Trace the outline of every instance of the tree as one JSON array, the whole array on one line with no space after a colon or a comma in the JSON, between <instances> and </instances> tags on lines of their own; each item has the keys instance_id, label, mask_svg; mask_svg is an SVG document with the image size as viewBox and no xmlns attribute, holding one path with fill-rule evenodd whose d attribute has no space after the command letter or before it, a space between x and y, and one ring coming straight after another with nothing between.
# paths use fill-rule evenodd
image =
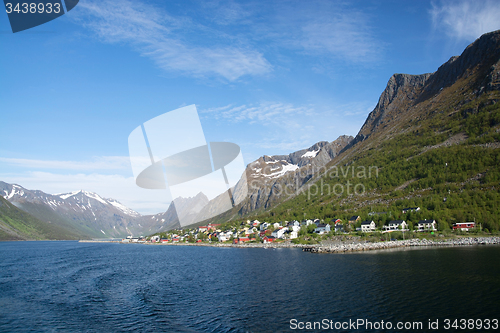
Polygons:
<instances>
[{"instance_id":1,"label":"tree","mask_svg":"<svg viewBox=\"0 0 500 333\"><path fill-rule=\"evenodd\" d=\"M310 234L314 234L316 227L317 227L316 224L311 224L307 226L307 233Z\"/></svg>"}]
</instances>

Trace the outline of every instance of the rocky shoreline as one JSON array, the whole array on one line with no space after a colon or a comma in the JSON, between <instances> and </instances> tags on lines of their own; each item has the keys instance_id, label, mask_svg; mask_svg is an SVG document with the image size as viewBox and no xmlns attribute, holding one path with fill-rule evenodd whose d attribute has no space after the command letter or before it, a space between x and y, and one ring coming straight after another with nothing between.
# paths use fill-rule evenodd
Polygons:
<instances>
[{"instance_id":1,"label":"rocky shoreline","mask_svg":"<svg viewBox=\"0 0 500 333\"><path fill-rule=\"evenodd\" d=\"M500 237L466 237L464 238L460 238L448 240L436 240L436 241L425 239L414 239L399 241L376 242L376 243L371 242L347 244L339 244L327 246L310 246L303 250L314 253L340 253L379 250L399 248L410 247L441 246L464 246L487 245L491 245L500 244Z\"/></svg>"}]
</instances>

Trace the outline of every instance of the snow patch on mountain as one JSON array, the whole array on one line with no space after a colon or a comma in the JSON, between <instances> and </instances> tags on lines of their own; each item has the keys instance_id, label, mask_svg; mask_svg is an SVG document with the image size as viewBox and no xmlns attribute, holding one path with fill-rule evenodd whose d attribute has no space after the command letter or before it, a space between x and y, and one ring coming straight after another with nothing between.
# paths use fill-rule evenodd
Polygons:
<instances>
[{"instance_id":1,"label":"snow patch on mountain","mask_svg":"<svg viewBox=\"0 0 500 333\"><path fill-rule=\"evenodd\" d=\"M70 197L79 193L81 192L79 191L73 191L75 192L66 193L62 193L56 194L54 195L59 197L60 197L60 198L65 200Z\"/></svg>"},{"instance_id":2,"label":"snow patch on mountain","mask_svg":"<svg viewBox=\"0 0 500 333\"><path fill-rule=\"evenodd\" d=\"M308 151L301 156L301 158L312 158L316 157L320 150L319 148L318 150L310 151Z\"/></svg>"},{"instance_id":3,"label":"snow patch on mountain","mask_svg":"<svg viewBox=\"0 0 500 333\"><path fill-rule=\"evenodd\" d=\"M279 167L277 168L272 169L272 171L277 170L279 170L278 171L268 174L264 174L262 175L268 178L276 178L280 177L289 172L294 172L300 168L297 165L293 164L286 164L281 166L281 170Z\"/></svg>"},{"instance_id":4,"label":"snow patch on mountain","mask_svg":"<svg viewBox=\"0 0 500 333\"><path fill-rule=\"evenodd\" d=\"M25 195L23 190L20 186L14 185L12 185L12 188L10 194L6 191L4 189L4 191L6 194L7 195L3 197L8 200L12 198L13 197L17 194L21 196Z\"/></svg>"},{"instance_id":5,"label":"snow patch on mountain","mask_svg":"<svg viewBox=\"0 0 500 333\"><path fill-rule=\"evenodd\" d=\"M109 204L113 205L113 206L121 211L126 214L132 216L140 216L140 214L131 209L128 208L120 203L116 201L111 199L107 199Z\"/></svg>"}]
</instances>

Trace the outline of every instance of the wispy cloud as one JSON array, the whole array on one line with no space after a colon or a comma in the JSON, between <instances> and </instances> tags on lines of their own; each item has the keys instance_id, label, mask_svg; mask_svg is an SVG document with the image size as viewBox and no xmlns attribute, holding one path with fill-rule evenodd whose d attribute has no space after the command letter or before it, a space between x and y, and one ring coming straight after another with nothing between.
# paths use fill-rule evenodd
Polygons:
<instances>
[{"instance_id":1,"label":"wispy cloud","mask_svg":"<svg viewBox=\"0 0 500 333\"><path fill-rule=\"evenodd\" d=\"M25 168L48 169L71 170L89 171L102 170L129 170L131 169L129 157L117 156L104 156L102 157L97 157L90 161L46 160L12 158L0 157L0 162L8 165Z\"/></svg>"},{"instance_id":2,"label":"wispy cloud","mask_svg":"<svg viewBox=\"0 0 500 333\"><path fill-rule=\"evenodd\" d=\"M354 8L344 1L312 1L298 2L289 2L280 5L276 8L277 24L270 31L271 38L279 39L280 44L288 48L294 49L313 57L322 56L333 57L336 61L341 60L347 63L372 63L378 61L383 50L383 43L376 38L376 32L370 23L371 17L358 8Z\"/></svg>"},{"instance_id":3,"label":"wispy cloud","mask_svg":"<svg viewBox=\"0 0 500 333\"><path fill-rule=\"evenodd\" d=\"M162 9L140 1L133 1L124 0L119 2L108 0L100 1L90 0L79 4L80 12L77 21L94 31L102 41L112 43L129 43L135 47L141 55L151 58L159 67L167 71L182 72L196 77L217 76L233 82L244 75L262 75L271 71L271 66L262 53L252 49L248 46L218 45L203 46L186 42L186 33L192 33L194 28L200 26L187 18L174 18Z\"/></svg>"},{"instance_id":4,"label":"wispy cloud","mask_svg":"<svg viewBox=\"0 0 500 333\"><path fill-rule=\"evenodd\" d=\"M360 101L354 103L338 105L296 105L289 103L270 101L256 104L242 105L226 105L221 107L206 109L199 109L200 114L205 118L216 119L218 123L229 128L237 124L249 126L238 142L244 152L253 150L257 147L265 154L287 154L310 146L319 141L333 141L341 134L356 135L366 116L373 108L373 103ZM248 163L261 156L245 154L245 161Z\"/></svg>"},{"instance_id":5,"label":"wispy cloud","mask_svg":"<svg viewBox=\"0 0 500 333\"><path fill-rule=\"evenodd\" d=\"M500 2L496 1L477 1L464 0L460 1L441 1L437 3L433 3L430 12L434 28L444 30L448 36L462 40L469 40L477 38L484 33L500 29Z\"/></svg>"},{"instance_id":6,"label":"wispy cloud","mask_svg":"<svg viewBox=\"0 0 500 333\"><path fill-rule=\"evenodd\" d=\"M366 22L368 20L360 13L350 13L350 15L335 15L327 19L312 20L304 24L302 28L302 37L299 44L309 53L322 53L336 56L350 62L372 62L379 57L381 44L374 39L371 31Z\"/></svg>"},{"instance_id":7,"label":"wispy cloud","mask_svg":"<svg viewBox=\"0 0 500 333\"><path fill-rule=\"evenodd\" d=\"M246 75L257 76L269 74L278 63L273 67L264 54L279 58L283 53L292 52L308 55L312 60L318 57L329 57L349 63L373 63L380 58L382 43L377 40L368 15L343 3L326 1L262 3L252 2L241 4L229 0L202 2L199 9L200 15L195 17L172 15L163 8L141 1L88 0L79 5L79 11L72 16L80 23L95 33L101 41L108 43L125 43L134 47L139 54L154 61L160 69L170 72L177 72L196 77L218 77L230 82L235 81Z\"/></svg>"},{"instance_id":8,"label":"wispy cloud","mask_svg":"<svg viewBox=\"0 0 500 333\"><path fill-rule=\"evenodd\" d=\"M274 125L278 124L283 125L290 125L290 121L299 117L306 116L313 116L314 112L313 108L309 106L295 106L291 103L271 102L264 102L254 105L245 105L237 106L229 105L222 107L203 110L199 111L202 113L208 113L216 119L225 119L232 123L245 122L250 124L259 123L263 125Z\"/></svg>"}]
</instances>

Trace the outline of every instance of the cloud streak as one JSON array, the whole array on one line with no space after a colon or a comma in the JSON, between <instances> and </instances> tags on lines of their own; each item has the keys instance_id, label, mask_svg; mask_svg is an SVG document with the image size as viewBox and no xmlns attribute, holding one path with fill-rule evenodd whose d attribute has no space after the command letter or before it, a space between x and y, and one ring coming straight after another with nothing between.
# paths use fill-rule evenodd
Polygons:
<instances>
[{"instance_id":1,"label":"cloud streak","mask_svg":"<svg viewBox=\"0 0 500 333\"><path fill-rule=\"evenodd\" d=\"M263 75L269 73L272 67L261 53L248 47L221 45L204 46L186 42L186 33L192 33L199 26L188 19L174 18L161 9L139 1L94 1L90 0L80 4L81 12L76 19L86 27L95 32L102 41L110 43L128 43L134 46L142 56L150 58L161 68L167 71L180 72L197 77L217 76L229 81L234 81L245 75Z\"/></svg>"},{"instance_id":2,"label":"cloud streak","mask_svg":"<svg viewBox=\"0 0 500 333\"><path fill-rule=\"evenodd\" d=\"M262 125L290 125L290 120L303 116L312 116L315 114L312 107L304 106L295 106L291 103L271 102L263 102L257 105L245 105L237 106L229 105L222 107L203 110L199 111L203 114L209 114L216 119L225 119L232 123L246 122L250 124L259 123Z\"/></svg>"},{"instance_id":3,"label":"cloud streak","mask_svg":"<svg viewBox=\"0 0 500 333\"><path fill-rule=\"evenodd\" d=\"M131 169L129 157L117 156L106 156L102 157L97 157L90 161L74 161L52 160L18 159L20 158L6 158L0 157L0 162L13 166L25 168L50 169L75 170L87 171L104 170L129 170Z\"/></svg>"},{"instance_id":4,"label":"cloud streak","mask_svg":"<svg viewBox=\"0 0 500 333\"><path fill-rule=\"evenodd\" d=\"M79 12L72 16L76 21L96 34L100 40L106 43L123 43L133 46L140 55L149 58L160 68L168 72L176 72L195 77L217 77L230 82L234 82L245 76L264 76L273 72L273 66L263 54L273 55L289 52L308 55L312 59L318 57L331 57L349 63L372 63L380 58L382 44L375 39L373 29L369 24L369 16L344 4L323 1L274 3L263 3L249 2L243 6L232 1L213 1L200 4L200 11L205 17L172 16L165 10L155 5L139 1L88 0L79 4Z\"/></svg>"},{"instance_id":5,"label":"cloud streak","mask_svg":"<svg viewBox=\"0 0 500 333\"><path fill-rule=\"evenodd\" d=\"M464 0L460 1L442 1L437 4L433 3L430 13L434 28L444 30L448 36L462 40L469 40L477 38L484 33L500 29L500 2L496 1L471 1Z\"/></svg>"}]
</instances>

